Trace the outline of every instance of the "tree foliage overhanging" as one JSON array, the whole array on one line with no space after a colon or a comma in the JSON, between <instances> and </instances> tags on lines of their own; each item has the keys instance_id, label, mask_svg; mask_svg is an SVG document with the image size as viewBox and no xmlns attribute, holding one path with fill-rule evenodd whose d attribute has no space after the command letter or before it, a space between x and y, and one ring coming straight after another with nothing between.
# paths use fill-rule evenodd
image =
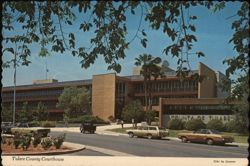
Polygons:
<instances>
[{"instance_id":1,"label":"tree foliage overhanging","mask_svg":"<svg viewBox=\"0 0 250 166\"><path fill-rule=\"evenodd\" d=\"M162 1L154 2L148 1L144 2L140 1L123 1L119 2L105 1L30 1L23 2L5 1L2 6L3 10L3 40L11 45L3 50L13 54L17 54L22 65L27 65L31 62L27 59L31 55L30 46L31 43L37 43L41 45L40 56L46 56L51 52L61 52L70 51L72 55L80 57L82 67L87 68L94 63L98 56L103 56L105 61L108 65L108 68L120 72L121 68L119 60L126 57L125 52L133 42L135 38L139 38L143 47L147 47L147 33L140 27L143 21L149 24L153 30L162 30L164 35L172 40L172 44L166 46L163 52L178 58L178 70L189 70L188 52L192 49L193 43L197 41L195 34L196 28L193 21L199 18L195 15L187 17L187 11L195 7L202 6L215 12L223 9L227 3L225 2L199 1L182 1L178 2L170 1ZM236 13L238 20L233 21L232 28L235 32L230 40L238 54L233 58L225 60L229 67L227 73L233 74L236 69L245 70L247 67L248 58L249 26L248 9L249 5L246 1L241 3L241 7ZM94 37L90 39L91 47L82 46L76 47L77 42L75 38L76 34L73 32L65 33L65 27L75 26L76 17L82 18L79 28L84 32L94 30ZM138 26L137 32L131 40L125 39L128 32L127 27L127 19L128 15L135 15L140 14ZM205 55L200 51L196 53L198 57ZM184 57L180 55L184 49L186 53ZM4 66L8 66L11 62L7 62ZM18 30L17 34L13 33Z\"/></svg>"}]
</instances>

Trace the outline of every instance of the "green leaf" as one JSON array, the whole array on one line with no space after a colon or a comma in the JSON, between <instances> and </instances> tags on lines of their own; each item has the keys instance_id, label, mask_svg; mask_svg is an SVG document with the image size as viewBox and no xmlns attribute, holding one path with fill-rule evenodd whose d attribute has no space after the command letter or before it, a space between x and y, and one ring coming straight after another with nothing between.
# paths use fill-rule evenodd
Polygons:
<instances>
[{"instance_id":1,"label":"green leaf","mask_svg":"<svg viewBox=\"0 0 250 166\"><path fill-rule=\"evenodd\" d=\"M72 22L71 21L67 21L68 24L71 25L72 25Z\"/></svg>"},{"instance_id":2,"label":"green leaf","mask_svg":"<svg viewBox=\"0 0 250 166\"><path fill-rule=\"evenodd\" d=\"M204 53L200 52L195 53L199 56L197 57L202 57L200 56L204 57L205 56Z\"/></svg>"},{"instance_id":3,"label":"green leaf","mask_svg":"<svg viewBox=\"0 0 250 166\"><path fill-rule=\"evenodd\" d=\"M131 12L134 16L135 13L136 12L132 9L131 8Z\"/></svg>"},{"instance_id":4,"label":"green leaf","mask_svg":"<svg viewBox=\"0 0 250 166\"><path fill-rule=\"evenodd\" d=\"M2 51L4 52L7 51L13 54L14 54L14 49L12 48L6 48Z\"/></svg>"},{"instance_id":5,"label":"green leaf","mask_svg":"<svg viewBox=\"0 0 250 166\"><path fill-rule=\"evenodd\" d=\"M190 30L194 32L196 31L196 30L195 26L191 25L189 25Z\"/></svg>"},{"instance_id":6,"label":"green leaf","mask_svg":"<svg viewBox=\"0 0 250 166\"><path fill-rule=\"evenodd\" d=\"M189 16L191 17L189 18L194 20L198 18L195 16Z\"/></svg>"},{"instance_id":7,"label":"green leaf","mask_svg":"<svg viewBox=\"0 0 250 166\"><path fill-rule=\"evenodd\" d=\"M147 42L146 44L147 40L147 38L146 40L145 38L141 40L141 43L145 49L147 46Z\"/></svg>"}]
</instances>

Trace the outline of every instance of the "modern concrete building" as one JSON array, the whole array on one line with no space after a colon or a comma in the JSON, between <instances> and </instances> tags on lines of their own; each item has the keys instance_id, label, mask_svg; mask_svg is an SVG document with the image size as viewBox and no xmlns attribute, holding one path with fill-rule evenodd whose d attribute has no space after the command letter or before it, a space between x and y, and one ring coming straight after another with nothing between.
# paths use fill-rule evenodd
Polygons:
<instances>
[{"instance_id":1,"label":"modern concrete building","mask_svg":"<svg viewBox=\"0 0 250 166\"><path fill-rule=\"evenodd\" d=\"M197 73L204 78L202 82L192 79L190 74L184 80L180 80L176 75L175 71L171 70L166 73L166 77L156 79L151 82L152 100L153 109L157 111L161 125L166 126L168 120L177 117L185 119L200 118L205 121L207 121L212 118L220 118L224 121L230 120L231 111L229 105L224 104L224 98L229 95L229 92L222 92L218 85L221 79L225 77L222 73L216 72L200 62L198 70L192 71L192 73ZM92 103L91 101L93 115L107 120L109 116L120 118L121 112L124 105L130 101L135 100L139 100L144 106L145 102L143 82L143 77L139 75L138 69L134 70L135 75L119 77L114 73L96 75L95 74L91 80L86 80L63 82L58 82L54 80L48 83L43 81L37 81L32 85L16 86L17 96L16 101L17 111L21 109L22 104L26 101L35 108L40 100L45 103L50 113L50 119L58 120L61 119L64 111L56 108L56 104L59 96L65 87L73 86L84 87L92 91ZM10 105L13 101L13 87L4 87L2 91L3 105Z\"/></svg>"}]
</instances>

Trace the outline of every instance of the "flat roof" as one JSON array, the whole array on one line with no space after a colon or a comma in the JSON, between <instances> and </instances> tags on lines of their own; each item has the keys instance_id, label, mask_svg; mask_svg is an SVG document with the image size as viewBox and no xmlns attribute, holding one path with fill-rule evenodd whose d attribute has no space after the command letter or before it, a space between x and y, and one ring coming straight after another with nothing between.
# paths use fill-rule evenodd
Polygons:
<instances>
[{"instance_id":1,"label":"flat roof","mask_svg":"<svg viewBox=\"0 0 250 166\"><path fill-rule=\"evenodd\" d=\"M50 88L60 87L71 86L88 85L90 85L92 84L92 79L88 79L86 80L80 80L72 81L58 82L48 83L40 84L36 84L20 85L16 86L16 89L19 90L37 89ZM9 86L7 87L3 87L2 90L3 91L11 90L15 87L13 86Z\"/></svg>"}]
</instances>

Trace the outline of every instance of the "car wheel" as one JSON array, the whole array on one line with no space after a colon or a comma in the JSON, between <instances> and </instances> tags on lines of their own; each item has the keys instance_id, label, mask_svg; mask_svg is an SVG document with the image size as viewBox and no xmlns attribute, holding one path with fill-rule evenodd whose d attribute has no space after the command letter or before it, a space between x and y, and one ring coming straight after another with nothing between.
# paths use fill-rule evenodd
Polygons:
<instances>
[{"instance_id":1,"label":"car wheel","mask_svg":"<svg viewBox=\"0 0 250 166\"><path fill-rule=\"evenodd\" d=\"M147 137L148 139L152 139L152 135L150 134L148 134Z\"/></svg>"},{"instance_id":2,"label":"car wheel","mask_svg":"<svg viewBox=\"0 0 250 166\"><path fill-rule=\"evenodd\" d=\"M83 133L83 129L81 128L80 127L80 132Z\"/></svg>"},{"instance_id":3,"label":"car wheel","mask_svg":"<svg viewBox=\"0 0 250 166\"><path fill-rule=\"evenodd\" d=\"M222 144L224 147L225 143L226 142L221 142L221 146Z\"/></svg>"},{"instance_id":4,"label":"car wheel","mask_svg":"<svg viewBox=\"0 0 250 166\"><path fill-rule=\"evenodd\" d=\"M208 145L210 145L214 144L214 141L211 139L207 139L207 141L206 141Z\"/></svg>"},{"instance_id":5,"label":"car wheel","mask_svg":"<svg viewBox=\"0 0 250 166\"><path fill-rule=\"evenodd\" d=\"M183 143L187 143L187 141L188 141L186 137L182 137L181 139Z\"/></svg>"},{"instance_id":6,"label":"car wheel","mask_svg":"<svg viewBox=\"0 0 250 166\"><path fill-rule=\"evenodd\" d=\"M128 134L130 138L133 138L134 136L135 135L131 132L128 133Z\"/></svg>"}]
</instances>

